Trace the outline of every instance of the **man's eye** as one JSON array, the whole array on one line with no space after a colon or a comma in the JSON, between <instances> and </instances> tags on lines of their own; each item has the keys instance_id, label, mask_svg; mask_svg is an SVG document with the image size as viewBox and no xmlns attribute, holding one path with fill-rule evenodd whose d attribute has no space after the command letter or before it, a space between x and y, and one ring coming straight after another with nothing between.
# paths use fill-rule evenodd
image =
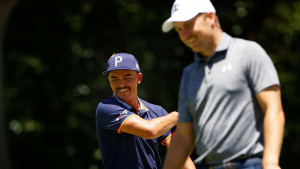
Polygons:
<instances>
[{"instance_id":1,"label":"man's eye","mask_svg":"<svg viewBox=\"0 0 300 169\"><path fill-rule=\"evenodd\" d=\"M182 30L178 28L175 29L176 32L180 32Z\"/></svg>"}]
</instances>

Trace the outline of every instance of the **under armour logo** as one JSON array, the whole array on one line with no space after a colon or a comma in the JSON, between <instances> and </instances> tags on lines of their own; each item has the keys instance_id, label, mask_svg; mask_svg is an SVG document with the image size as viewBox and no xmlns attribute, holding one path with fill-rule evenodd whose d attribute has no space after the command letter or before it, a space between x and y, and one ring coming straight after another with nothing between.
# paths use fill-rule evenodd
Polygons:
<instances>
[{"instance_id":1,"label":"under armour logo","mask_svg":"<svg viewBox=\"0 0 300 169\"><path fill-rule=\"evenodd\" d=\"M231 64L227 64L229 65L222 66L222 72L231 71L232 69L232 65Z\"/></svg>"}]
</instances>

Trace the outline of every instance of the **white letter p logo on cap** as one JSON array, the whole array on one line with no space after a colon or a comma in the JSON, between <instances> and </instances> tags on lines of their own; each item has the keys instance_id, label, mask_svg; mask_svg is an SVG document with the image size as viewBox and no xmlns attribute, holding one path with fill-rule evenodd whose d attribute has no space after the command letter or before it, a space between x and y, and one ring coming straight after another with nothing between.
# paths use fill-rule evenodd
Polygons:
<instances>
[{"instance_id":1,"label":"white letter p logo on cap","mask_svg":"<svg viewBox=\"0 0 300 169\"><path fill-rule=\"evenodd\" d=\"M115 64L116 68L118 64L120 62L122 62L122 57L121 56L117 56L115 59Z\"/></svg>"}]
</instances>

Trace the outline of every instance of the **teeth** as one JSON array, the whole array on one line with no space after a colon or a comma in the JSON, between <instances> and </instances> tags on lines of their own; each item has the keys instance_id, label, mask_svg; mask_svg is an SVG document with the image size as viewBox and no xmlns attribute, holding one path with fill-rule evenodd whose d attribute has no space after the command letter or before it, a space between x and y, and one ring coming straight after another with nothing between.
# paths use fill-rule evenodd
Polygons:
<instances>
[{"instance_id":1,"label":"teeth","mask_svg":"<svg viewBox=\"0 0 300 169\"><path fill-rule=\"evenodd\" d=\"M118 91L123 92L127 91L127 89L126 89L122 89Z\"/></svg>"}]
</instances>

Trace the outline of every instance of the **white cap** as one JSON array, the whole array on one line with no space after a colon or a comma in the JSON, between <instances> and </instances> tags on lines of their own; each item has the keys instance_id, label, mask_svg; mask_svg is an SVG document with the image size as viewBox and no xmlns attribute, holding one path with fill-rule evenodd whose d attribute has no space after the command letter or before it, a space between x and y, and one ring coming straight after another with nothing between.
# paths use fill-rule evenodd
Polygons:
<instances>
[{"instance_id":1,"label":"white cap","mask_svg":"<svg viewBox=\"0 0 300 169\"><path fill-rule=\"evenodd\" d=\"M173 22L180 21L186 21L191 19L200 13L207 13L211 12L216 13L215 9L210 0L176 0L173 5L172 8L171 13L171 17L164 22L162 26L162 30L163 32L167 32L171 30L174 27Z\"/></svg>"}]
</instances>

